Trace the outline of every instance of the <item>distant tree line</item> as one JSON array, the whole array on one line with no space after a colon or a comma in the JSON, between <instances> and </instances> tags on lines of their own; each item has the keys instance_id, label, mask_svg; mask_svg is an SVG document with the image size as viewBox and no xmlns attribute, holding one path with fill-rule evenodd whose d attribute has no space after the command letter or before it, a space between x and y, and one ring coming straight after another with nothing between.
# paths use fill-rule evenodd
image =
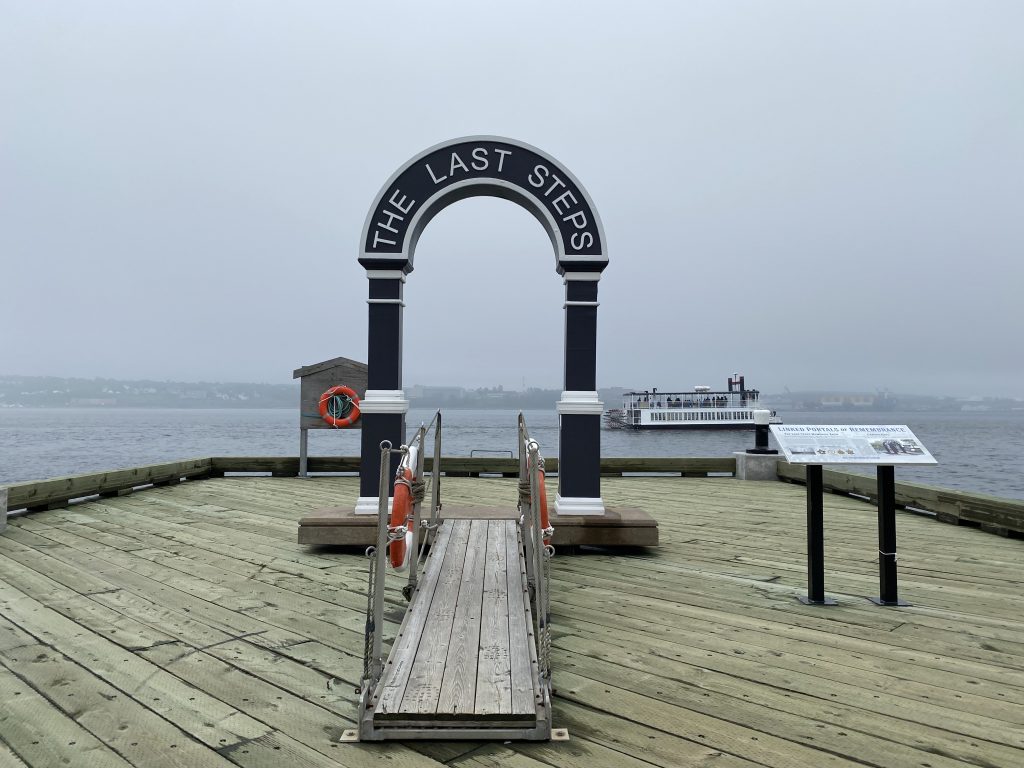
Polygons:
<instances>
[{"instance_id":1,"label":"distant tree line","mask_svg":"<svg viewBox=\"0 0 1024 768\"><path fill-rule=\"evenodd\" d=\"M38 376L1 376L0 381L0 407L99 407L260 408L298 407L298 383L278 384L185 382L166 381L69 378Z\"/></svg>"},{"instance_id":2,"label":"distant tree line","mask_svg":"<svg viewBox=\"0 0 1024 768\"><path fill-rule=\"evenodd\" d=\"M123 408L298 408L299 383L277 384L187 382L168 381L70 378L39 376L0 376L0 408L53 408L76 407ZM411 406L421 408L552 409L562 394L560 389L531 388L524 391L509 391L500 386L474 389L414 385L406 388ZM599 394L609 407L618 406L622 389L601 390Z\"/></svg>"}]
</instances>

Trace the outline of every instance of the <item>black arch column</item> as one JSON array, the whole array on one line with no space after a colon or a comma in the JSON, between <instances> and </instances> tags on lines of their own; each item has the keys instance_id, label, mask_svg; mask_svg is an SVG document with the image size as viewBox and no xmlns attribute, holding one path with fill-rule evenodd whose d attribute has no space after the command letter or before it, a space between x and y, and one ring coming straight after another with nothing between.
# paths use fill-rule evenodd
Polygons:
<instances>
[{"instance_id":1,"label":"black arch column","mask_svg":"<svg viewBox=\"0 0 1024 768\"><path fill-rule=\"evenodd\" d=\"M556 512L561 515L603 515L605 510L600 491L600 426L603 409L596 390L596 355L598 292L599 271L565 271L564 275L566 292L565 323L564 390L556 407L560 417L559 462L559 489L555 505Z\"/></svg>"},{"instance_id":2,"label":"black arch column","mask_svg":"<svg viewBox=\"0 0 1024 768\"><path fill-rule=\"evenodd\" d=\"M368 310L368 382L366 394L360 405L362 414L360 481L360 491L355 510L355 514L377 514L379 501L380 441L389 440L397 449L405 440L405 415L408 410L408 403L402 388L402 337L404 272L400 269L367 269L369 287ZM393 475L389 480L389 495L393 495Z\"/></svg>"}]
</instances>

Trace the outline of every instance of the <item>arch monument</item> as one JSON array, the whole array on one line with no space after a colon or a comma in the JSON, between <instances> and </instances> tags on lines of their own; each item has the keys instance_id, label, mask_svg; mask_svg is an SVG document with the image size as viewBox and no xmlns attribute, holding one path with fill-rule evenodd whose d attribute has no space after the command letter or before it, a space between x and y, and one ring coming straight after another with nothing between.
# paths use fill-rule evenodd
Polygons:
<instances>
[{"instance_id":1,"label":"arch monument","mask_svg":"<svg viewBox=\"0 0 1024 768\"><path fill-rule=\"evenodd\" d=\"M425 226L445 207L470 196L491 196L513 201L529 211L547 232L554 250L555 268L565 285L564 387L556 407L559 415L558 493L555 504L556 515L605 515L600 486L600 422L603 409L596 390L596 348L598 283L608 261L604 231L591 198L572 173L551 156L523 142L495 136L474 136L447 141L425 150L401 166L382 187L367 216L362 233L360 261L368 279L368 382L362 409L360 491L355 513L377 514L381 440L397 445L405 441L405 418L409 405L403 389L402 368L403 295L407 277L413 270L416 245Z\"/></svg>"}]
</instances>

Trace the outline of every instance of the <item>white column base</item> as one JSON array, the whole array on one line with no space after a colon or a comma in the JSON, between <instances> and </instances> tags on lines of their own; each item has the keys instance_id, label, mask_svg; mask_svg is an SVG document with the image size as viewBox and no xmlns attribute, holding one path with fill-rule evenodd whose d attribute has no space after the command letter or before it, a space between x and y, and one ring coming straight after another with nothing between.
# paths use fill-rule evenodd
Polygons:
<instances>
[{"instance_id":1,"label":"white column base","mask_svg":"<svg viewBox=\"0 0 1024 768\"><path fill-rule=\"evenodd\" d=\"M379 499L377 496L369 497L364 497L360 496L357 500L354 512L357 515L377 515L379 508ZM388 514L390 515L393 503L393 498L389 498L388 503Z\"/></svg>"},{"instance_id":2,"label":"white column base","mask_svg":"<svg viewBox=\"0 0 1024 768\"><path fill-rule=\"evenodd\" d=\"M556 410L559 414L590 415L602 416L603 412L603 403L599 400L597 391L567 391L562 391L561 398L556 404Z\"/></svg>"},{"instance_id":3,"label":"white column base","mask_svg":"<svg viewBox=\"0 0 1024 768\"><path fill-rule=\"evenodd\" d=\"M566 516L603 516L606 512L603 499L599 497L595 498L585 497L564 497L556 495L554 509L556 514Z\"/></svg>"},{"instance_id":4,"label":"white column base","mask_svg":"<svg viewBox=\"0 0 1024 768\"><path fill-rule=\"evenodd\" d=\"M377 413L392 414L403 414L409 411L409 401L405 398L403 390L368 390L360 403L360 411L365 414Z\"/></svg>"}]
</instances>

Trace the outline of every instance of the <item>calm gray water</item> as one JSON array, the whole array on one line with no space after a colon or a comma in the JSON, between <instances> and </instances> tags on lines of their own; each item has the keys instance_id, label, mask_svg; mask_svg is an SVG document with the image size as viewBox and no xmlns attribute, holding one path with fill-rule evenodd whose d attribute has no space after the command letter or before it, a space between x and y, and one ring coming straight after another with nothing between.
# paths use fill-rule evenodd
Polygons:
<instances>
[{"instance_id":1,"label":"calm gray water","mask_svg":"<svg viewBox=\"0 0 1024 768\"><path fill-rule=\"evenodd\" d=\"M297 417L295 410L69 409L0 409L0 484L212 455L298 455ZM936 467L898 467L897 479L1024 499L1024 413L804 413L786 412L781 415L788 424L852 423L909 425L940 462ZM608 456L726 456L753 444L753 432L709 431L644 432L619 430L602 430L602 454ZM482 451L513 451L516 438L516 413L511 411L453 410L444 412L444 455L465 455ZM359 432L351 430L322 430L310 432L311 455L359 455ZM551 410L525 412L531 431L546 455L557 456L557 415ZM432 412L413 410L408 417L410 428L432 417Z\"/></svg>"}]
</instances>

